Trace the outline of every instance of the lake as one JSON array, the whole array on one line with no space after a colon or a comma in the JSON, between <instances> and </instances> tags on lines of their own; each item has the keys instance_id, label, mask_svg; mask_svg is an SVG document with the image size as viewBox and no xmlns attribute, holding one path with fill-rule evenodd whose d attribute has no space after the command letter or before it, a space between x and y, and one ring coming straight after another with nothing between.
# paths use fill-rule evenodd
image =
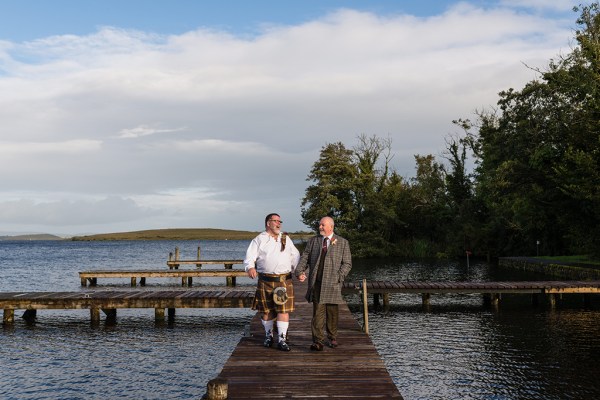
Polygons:
<instances>
[{"instance_id":1,"label":"lake","mask_svg":"<svg viewBox=\"0 0 600 400\"><path fill-rule=\"evenodd\" d=\"M392 377L405 399L600 399L600 301L595 297L587 310L580 296L565 296L553 310L543 305L533 306L528 296L504 296L497 310L484 307L480 295L432 295L430 309L422 310L420 295L392 295L389 310L371 308L369 318L370 334ZM254 312L246 309L178 309L173 323L154 324L154 310L119 310L116 326L91 326L88 310L39 310L36 324L28 325L20 317L22 311L16 311L14 326L3 327L0 336L0 398L5 399L185 399L202 397L209 380L216 377L242 335ZM98 269L165 269L169 253L179 246L181 259L194 259L199 245L204 259L242 259L249 241L125 241L121 242L17 241L0 241L0 291L67 291L115 289L130 290L128 279L102 280L97 288L81 288L78 271ZM544 276L504 270L486 262L422 261L389 260L355 260L349 279L445 281L542 280ZM149 280L143 290L180 289L180 278ZM363 322L358 296L347 296L349 305L358 321ZM223 285L223 278L194 279L194 287ZM238 289L253 290L255 282L247 278L237 278Z\"/></svg>"}]
</instances>

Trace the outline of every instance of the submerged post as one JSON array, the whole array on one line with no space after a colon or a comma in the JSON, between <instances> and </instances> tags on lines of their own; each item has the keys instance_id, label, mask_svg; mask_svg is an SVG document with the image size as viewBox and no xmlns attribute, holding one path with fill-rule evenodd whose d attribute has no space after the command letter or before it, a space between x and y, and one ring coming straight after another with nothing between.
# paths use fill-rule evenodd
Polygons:
<instances>
[{"instance_id":1,"label":"submerged post","mask_svg":"<svg viewBox=\"0 0 600 400\"><path fill-rule=\"evenodd\" d=\"M367 287L367 283L366 279L363 279L362 287L363 293L363 316L364 324L363 328L364 332L368 335L369 334L368 319L368 298Z\"/></svg>"},{"instance_id":2,"label":"submerged post","mask_svg":"<svg viewBox=\"0 0 600 400\"><path fill-rule=\"evenodd\" d=\"M202 247L198 246L197 251L197 258L195 259L200 260L201 258L201 248ZM201 268L203 264L199 263L197 265L196 263L196 267Z\"/></svg>"}]
</instances>

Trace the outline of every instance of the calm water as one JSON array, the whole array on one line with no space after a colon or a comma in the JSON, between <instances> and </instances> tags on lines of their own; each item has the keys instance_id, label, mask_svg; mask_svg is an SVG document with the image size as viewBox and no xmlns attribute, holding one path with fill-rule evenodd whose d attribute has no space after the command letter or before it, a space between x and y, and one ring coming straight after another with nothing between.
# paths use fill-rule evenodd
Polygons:
<instances>
[{"instance_id":1,"label":"calm water","mask_svg":"<svg viewBox=\"0 0 600 400\"><path fill-rule=\"evenodd\" d=\"M480 295L433 295L429 311L422 310L419 295L392 295L390 310L370 310L369 324L372 337L404 399L583 399L600 398L600 302L596 297L590 309L583 309L581 297L566 297L553 311L542 305L533 308L526 296L504 296L498 311L483 307ZM202 397L208 381L217 375L242 335L253 314L251 310L178 310L174 323L154 324L154 310L119 310L116 326L90 326L88 310L38 311L38 322L30 326L18 317L14 326L0 329L0 399L185 399ZM167 255L178 246L184 259L195 258L198 244L202 249L202 258L242 259L249 241L154 241L147 242L0 242L0 291L58 291L101 290L107 287L129 290L127 279L101 280L97 289L81 288L78 271L98 269L166 268ZM499 270L484 263L428 263L411 263L394 260L356 261L350 279L453 280L526 280L544 277ZM145 290L179 289L180 279L149 280ZM347 298L357 319L362 320L357 296ZM246 278L238 278L238 287L253 291L254 283ZM202 285L222 285L222 278L203 279Z\"/></svg>"}]
</instances>

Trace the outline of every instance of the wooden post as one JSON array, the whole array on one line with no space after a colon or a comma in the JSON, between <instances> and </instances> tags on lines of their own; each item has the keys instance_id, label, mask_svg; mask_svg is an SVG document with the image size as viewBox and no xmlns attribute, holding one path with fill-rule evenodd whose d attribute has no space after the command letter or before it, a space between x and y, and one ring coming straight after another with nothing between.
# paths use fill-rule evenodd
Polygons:
<instances>
[{"instance_id":1,"label":"wooden post","mask_svg":"<svg viewBox=\"0 0 600 400\"><path fill-rule=\"evenodd\" d=\"M373 296L373 300L375 308L380 306L380 294L378 293L374 293Z\"/></svg>"},{"instance_id":2,"label":"wooden post","mask_svg":"<svg viewBox=\"0 0 600 400\"><path fill-rule=\"evenodd\" d=\"M136 277L131 277L131 287L136 287L137 283L136 282Z\"/></svg>"},{"instance_id":3,"label":"wooden post","mask_svg":"<svg viewBox=\"0 0 600 400\"><path fill-rule=\"evenodd\" d=\"M209 381L207 385L207 395L206 399L211 400L226 400L228 396L228 383L226 379L220 378L216 378Z\"/></svg>"},{"instance_id":4,"label":"wooden post","mask_svg":"<svg viewBox=\"0 0 600 400\"><path fill-rule=\"evenodd\" d=\"M173 253L171 252L170 251L168 261L171 262L173 257ZM173 266L169 264L168 263L169 269L173 269Z\"/></svg>"},{"instance_id":5,"label":"wooden post","mask_svg":"<svg viewBox=\"0 0 600 400\"><path fill-rule=\"evenodd\" d=\"M227 276L229 277L226 277L226 284L228 287L232 287L236 285L236 278L231 276ZM233 268L233 264L224 264L224 268L227 269L231 269Z\"/></svg>"},{"instance_id":6,"label":"wooden post","mask_svg":"<svg viewBox=\"0 0 600 400\"><path fill-rule=\"evenodd\" d=\"M198 246L197 251L197 258L195 259L200 260L201 258L201 250L200 246ZM199 263L195 265L197 266L195 267L201 268L203 264Z\"/></svg>"},{"instance_id":7,"label":"wooden post","mask_svg":"<svg viewBox=\"0 0 600 400\"><path fill-rule=\"evenodd\" d=\"M186 281L187 283L186 277L181 277L181 284L182 286L186 286Z\"/></svg>"},{"instance_id":8,"label":"wooden post","mask_svg":"<svg viewBox=\"0 0 600 400\"><path fill-rule=\"evenodd\" d=\"M13 324L14 322L14 309L4 309L3 318L3 324Z\"/></svg>"},{"instance_id":9,"label":"wooden post","mask_svg":"<svg viewBox=\"0 0 600 400\"><path fill-rule=\"evenodd\" d=\"M168 308L168 320L170 321L174 320L175 316L175 308Z\"/></svg>"},{"instance_id":10,"label":"wooden post","mask_svg":"<svg viewBox=\"0 0 600 400\"><path fill-rule=\"evenodd\" d=\"M87 286L87 278L81 278L81 286L85 286L83 287Z\"/></svg>"},{"instance_id":11,"label":"wooden post","mask_svg":"<svg viewBox=\"0 0 600 400\"><path fill-rule=\"evenodd\" d=\"M155 308L155 321L163 321L164 319L165 313L165 309L163 308Z\"/></svg>"},{"instance_id":12,"label":"wooden post","mask_svg":"<svg viewBox=\"0 0 600 400\"><path fill-rule=\"evenodd\" d=\"M177 246L175 249L175 261L176 263L179 259L179 249ZM173 265L174 269L178 269L179 265L180 264L177 264Z\"/></svg>"},{"instance_id":13,"label":"wooden post","mask_svg":"<svg viewBox=\"0 0 600 400\"><path fill-rule=\"evenodd\" d=\"M363 316L364 324L363 328L364 332L368 335L369 334L368 317L368 301L367 284L367 280L363 279L362 287L363 293Z\"/></svg>"},{"instance_id":14,"label":"wooden post","mask_svg":"<svg viewBox=\"0 0 600 400\"><path fill-rule=\"evenodd\" d=\"M426 308L430 306L430 300L431 294L429 293L422 293L422 307Z\"/></svg>"},{"instance_id":15,"label":"wooden post","mask_svg":"<svg viewBox=\"0 0 600 400\"><path fill-rule=\"evenodd\" d=\"M99 308L95 307L91 307L90 309L90 313L91 323L94 324L99 324L100 318L100 312Z\"/></svg>"},{"instance_id":16,"label":"wooden post","mask_svg":"<svg viewBox=\"0 0 600 400\"><path fill-rule=\"evenodd\" d=\"M551 308L555 308L556 304L556 295L554 294L547 294L547 298L548 304L549 304Z\"/></svg>"},{"instance_id":17,"label":"wooden post","mask_svg":"<svg viewBox=\"0 0 600 400\"><path fill-rule=\"evenodd\" d=\"M103 309L101 310L105 313L106 317L105 323L109 325L113 325L116 324L117 310L115 309Z\"/></svg>"},{"instance_id":18,"label":"wooden post","mask_svg":"<svg viewBox=\"0 0 600 400\"><path fill-rule=\"evenodd\" d=\"M187 280L187 284L190 288L192 285L193 278L192 277L188 277Z\"/></svg>"},{"instance_id":19,"label":"wooden post","mask_svg":"<svg viewBox=\"0 0 600 400\"><path fill-rule=\"evenodd\" d=\"M141 277L140 280L140 284L141 286L145 286L146 284L146 279L145 277Z\"/></svg>"},{"instance_id":20,"label":"wooden post","mask_svg":"<svg viewBox=\"0 0 600 400\"><path fill-rule=\"evenodd\" d=\"M389 309L390 301L390 293L388 292L383 294L383 301L384 309Z\"/></svg>"},{"instance_id":21,"label":"wooden post","mask_svg":"<svg viewBox=\"0 0 600 400\"><path fill-rule=\"evenodd\" d=\"M35 309L26 309L22 317L27 323L34 323L37 315L37 310Z\"/></svg>"}]
</instances>

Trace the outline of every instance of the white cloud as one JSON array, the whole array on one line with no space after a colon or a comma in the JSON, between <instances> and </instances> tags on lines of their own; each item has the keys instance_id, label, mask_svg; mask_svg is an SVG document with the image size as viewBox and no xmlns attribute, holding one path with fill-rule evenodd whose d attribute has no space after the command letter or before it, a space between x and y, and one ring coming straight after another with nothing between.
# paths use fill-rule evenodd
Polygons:
<instances>
[{"instance_id":1,"label":"white cloud","mask_svg":"<svg viewBox=\"0 0 600 400\"><path fill-rule=\"evenodd\" d=\"M310 169L325 143L341 141L352 148L359 134L390 136L397 151L393 162L402 175L414 174L413 154L437 154L443 149L445 135L455 130L450 121L496 103L499 90L521 86L536 75L522 64L543 68L548 60L567 48L572 33L562 20L511 10L508 6L535 6L535 2L509 2L506 7L485 10L462 3L437 16L422 19L408 15L380 16L346 9L298 26L271 26L252 38L199 29L182 35L160 36L106 27L89 36L56 36L24 44L0 43L0 181L4 182L0 192L0 224L38 221L54 230L62 221L67 229L131 230L179 226L205 226L260 230L263 215L275 209L285 215L288 230L301 229L299 206ZM67 214L68 209L79 210L76 218ZM27 197L13 198L16 192L27 192Z\"/></svg>"}]
</instances>

